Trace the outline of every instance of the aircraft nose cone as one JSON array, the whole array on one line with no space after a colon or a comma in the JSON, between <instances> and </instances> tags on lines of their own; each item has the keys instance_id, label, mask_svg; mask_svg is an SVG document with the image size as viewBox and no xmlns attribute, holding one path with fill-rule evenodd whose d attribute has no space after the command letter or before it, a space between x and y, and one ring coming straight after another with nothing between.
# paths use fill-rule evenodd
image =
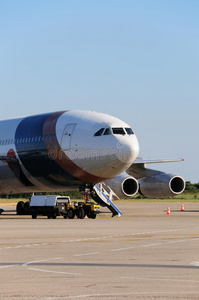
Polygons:
<instances>
[{"instance_id":1,"label":"aircraft nose cone","mask_svg":"<svg viewBox=\"0 0 199 300\"><path fill-rule=\"evenodd\" d=\"M118 141L117 144L117 158L123 163L129 166L132 164L137 157L139 153L139 144L137 139L135 135L133 137L127 140L123 141Z\"/></svg>"}]
</instances>

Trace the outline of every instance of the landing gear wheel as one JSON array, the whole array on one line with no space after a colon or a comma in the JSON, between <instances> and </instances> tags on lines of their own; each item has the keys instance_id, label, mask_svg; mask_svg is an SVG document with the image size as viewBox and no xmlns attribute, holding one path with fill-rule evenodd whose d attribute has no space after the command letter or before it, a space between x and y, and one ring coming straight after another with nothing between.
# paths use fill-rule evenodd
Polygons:
<instances>
[{"instance_id":1,"label":"landing gear wheel","mask_svg":"<svg viewBox=\"0 0 199 300\"><path fill-rule=\"evenodd\" d=\"M32 214L32 219L36 219L37 217L37 215L36 214Z\"/></svg>"}]
</instances>

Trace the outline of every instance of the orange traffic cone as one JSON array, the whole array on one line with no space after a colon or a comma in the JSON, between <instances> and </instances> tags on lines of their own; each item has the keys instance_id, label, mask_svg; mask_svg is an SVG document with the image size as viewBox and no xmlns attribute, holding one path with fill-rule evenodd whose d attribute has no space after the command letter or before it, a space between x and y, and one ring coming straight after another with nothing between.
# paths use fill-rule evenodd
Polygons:
<instances>
[{"instance_id":1,"label":"orange traffic cone","mask_svg":"<svg viewBox=\"0 0 199 300\"><path fill-rule=\"evenodd\" d=\"M167 211L167 215L170 215L170 207L168 205Z\"/></svg>"},{"instance_id":2,"label":"orange traffic cone","mask_svg":"<svg viewBox=\"0 0 199 300\"><path fill-rule=\"evenodd\" d=\"M184 204L182 202L181 207L181 211L184 211Z\"/></svg>"}]
</instances>

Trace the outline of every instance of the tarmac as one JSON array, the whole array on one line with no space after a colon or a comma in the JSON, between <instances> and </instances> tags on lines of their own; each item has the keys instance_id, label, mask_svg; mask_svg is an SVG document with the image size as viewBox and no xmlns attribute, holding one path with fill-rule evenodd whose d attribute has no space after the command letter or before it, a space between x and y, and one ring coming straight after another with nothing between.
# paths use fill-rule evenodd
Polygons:
<instances>
[{"instance_id":1,"label":"tarmac","mask_svg":"<svg viewBox=\"0 0 199 300\"><path fill-rule=\"evenodd\" d=\"M134 299L199 299L199 203L184 203L185 211L181 212L181 203L171 203L160 202L156 203L117 203L119 209L125 214L121 217L111 217L106 208L102 208L103 212L94 219L65 219L59 216L56 220L39 217L35 220L28 216L16 216L15 207L2 207L5 211L0 217L0 299ZM167 215L167 204L170 204L171 214Z\"/></svg>"}]
</instances>

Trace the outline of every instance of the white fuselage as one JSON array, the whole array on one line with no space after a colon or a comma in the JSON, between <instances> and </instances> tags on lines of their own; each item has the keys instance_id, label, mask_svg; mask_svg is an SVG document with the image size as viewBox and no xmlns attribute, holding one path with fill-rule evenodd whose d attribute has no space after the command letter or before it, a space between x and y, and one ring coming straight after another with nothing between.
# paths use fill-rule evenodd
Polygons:
<instances>
[{"instance_id":1,"label":"white fuselage","mask_svg":"<svg viewBox=\"0 0 199 300\"><path fill-rule=\"evenodd\" d=\"M131 165L138 155L139 147L137 139L129 125L122 121L114 117L108 115L95 112L85 111L65 111L39 115L16 119L0 121L0 193L16 193L46 191L57 191L72 190L79 187L82 184L94 184L114 178L123 172ZM9 161L10 156L16 161Z\"/></svg>"}]
</instances>

